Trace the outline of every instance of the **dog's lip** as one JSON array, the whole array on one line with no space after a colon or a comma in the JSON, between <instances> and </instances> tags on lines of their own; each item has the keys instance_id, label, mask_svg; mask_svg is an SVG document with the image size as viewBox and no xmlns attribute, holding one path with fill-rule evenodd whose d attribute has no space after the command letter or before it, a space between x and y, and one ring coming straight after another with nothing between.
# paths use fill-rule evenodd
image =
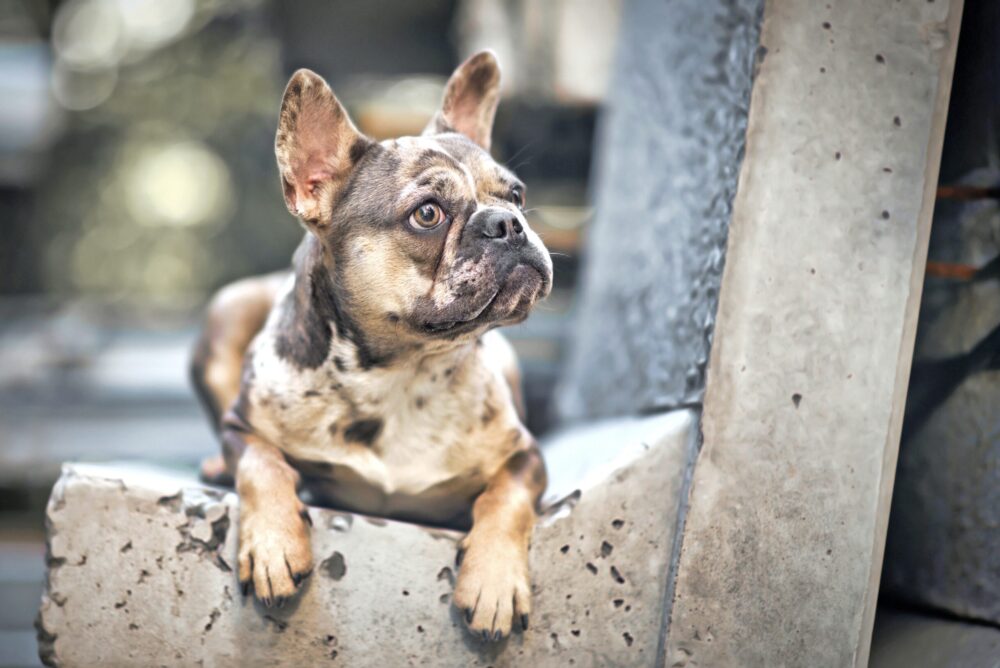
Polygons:
<instances>
[{"instance_id":1,"label":"dog's lip","mask_svg":"<svg viewBox=\"0 0 1000 668\"><path fill-rule=\"evenodd\" d=\"M429 321L422 324L424 331L435 334L453 334L473 330L479 325L478 321L486 314L490 313L495 302L506 286L506 281L499 285L492 295L477 312L464 319L457 319L437 321ZM539 276L542 285L540 291L540 296L546 296L550 283L547 273L531 262L521 262L515 268L523 267L534 270Z\"/></svg>"},{"instance_id":2,"label":"dog's lip","mask_svg":"<svg viewBox=\"0 0 1000 668\"><path fill-rule=\"evenodd\" d=\"M436 321L428 321L423 324L424 329L431 332L438 333L449 332L462 325L470 324L479 318L494 302L501 291L501 287L498 287L493 294L482 306L477 312L464 319Z\"/></svg>"}]
</instances>

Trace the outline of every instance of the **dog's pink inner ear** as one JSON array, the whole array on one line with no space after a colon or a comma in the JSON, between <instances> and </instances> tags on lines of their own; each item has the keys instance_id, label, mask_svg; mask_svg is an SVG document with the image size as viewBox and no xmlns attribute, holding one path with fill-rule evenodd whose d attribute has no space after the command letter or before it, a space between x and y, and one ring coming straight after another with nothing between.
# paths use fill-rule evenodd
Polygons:
<instances>
[{"instance_id":1,"label":"dog's pink inner ear","mask_svg":"<svg viewBox=\"0 0 1000 668\"><path fill-rule=\"evenodd\" d=\"M485 149L489 150L493 123L500 95L500 69L494 54L489 51L482 51L472 56L456 69L447 83L440 111L434 117L426 130L425 134L455 131L465 135Z\"/></svg>"},{"instance_id":2,"label":"dog's pink inner ear","mask_svg":"<svg viewBox=\"0 0 1000 668\"><path fill-rule=\"evenodd\" d=\"M291 79L283 97L275 146L284 197L290 211L310 224L321 225L329 221L335 199L354 165L352 153L357 142L368 141L356 128L326 82L310 70L298 70Z\"/></svg>"}]
</instances>

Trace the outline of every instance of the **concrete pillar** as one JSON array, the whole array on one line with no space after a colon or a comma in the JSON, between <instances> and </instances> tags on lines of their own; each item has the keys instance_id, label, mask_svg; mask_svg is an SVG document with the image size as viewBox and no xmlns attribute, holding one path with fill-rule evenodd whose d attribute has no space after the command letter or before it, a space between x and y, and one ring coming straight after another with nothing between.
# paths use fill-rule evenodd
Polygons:
<instances>
[{"instance_id":1,"label":"concrete pillar","mask_svg":"<svg viewBox=\"0 0 1000 668\"><path fill-rule=\"evenodd\" d=\"M962 0L854 0L832 3L786 0L766 4L760 39L766 54L755 79L748 123L746 151L734 204L704 405L703 444L694 472L664 661L669 666L866 666L940 157Z\"/></svg>"},{"instance_id":2,"label":"concrete pillar","mask_svg":"<svg viewBox=\"0 0 1000 668\"><path fill-rule=\"evenodd\" d=\"M556 400L563 419L592 418L671 408L701 400L733 196L743 147L762 0L630 0L624 4L618 56L598 139L596 168L594 172L595 218L588 232L586 265L571 353Z\"/></svg>"}]
</instances>

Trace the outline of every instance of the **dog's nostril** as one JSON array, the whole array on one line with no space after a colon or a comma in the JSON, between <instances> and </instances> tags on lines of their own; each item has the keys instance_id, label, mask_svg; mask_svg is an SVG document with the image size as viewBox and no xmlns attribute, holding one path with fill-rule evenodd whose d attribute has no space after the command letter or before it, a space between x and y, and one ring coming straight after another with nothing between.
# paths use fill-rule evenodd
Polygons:
<instances>
[{"instance_id":1,"label":"dog's nostril","mask_svg":"<svg viewBox=\"0 0 1000 668\"><path fill-rule=\"evenodd\" d=\"M494 219L488 221L483 230L483 235L488 238L495 239L504 238L507 234L506 223L502 220L494 218Z\"/></svg>"},{"instance_id":2,"label":"dog's nostril","mask_svg":"<svg viewBox=\"0 0 1000 668\"><path fill-rule=\"evenodd\" d=\"M523 227L518 219L514 218L511 225L514 235L520 235L523 231Z\"/></svg>"}]
</instances>

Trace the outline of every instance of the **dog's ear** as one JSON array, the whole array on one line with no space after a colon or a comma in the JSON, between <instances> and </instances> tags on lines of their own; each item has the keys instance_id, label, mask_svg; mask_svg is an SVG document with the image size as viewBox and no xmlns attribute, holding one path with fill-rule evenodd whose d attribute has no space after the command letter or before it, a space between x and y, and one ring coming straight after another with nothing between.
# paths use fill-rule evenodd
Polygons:
<instances>
[{"instance_id":1,"label":"dog's ear","mask_svg":"<svg viewBox=\"0 0 1000 668\"><path fill-rule=\"evenodd\" d=\"M468 137L486 150L490 148L492 127L500 93L500 69L494 53L490 51L482 51L472 56L459 66L451 76L446 86L441 107L424 131L424 135L448 132L458 132Z\"/></svg>"},{"instance_id":2,"label":"dog's ear","mask_svg":"<svg viewBox=\"0 0 1000 668\"><path fill-rule=\"evenodd\" d=\"M371 141L358 131L324 79L310 70L300 69L291 77L283 96L275 144L275 149L285 202L290 212L312 225L321 226L329 222L334 204L354 166Z\"/></svg>"}]
</instances>

